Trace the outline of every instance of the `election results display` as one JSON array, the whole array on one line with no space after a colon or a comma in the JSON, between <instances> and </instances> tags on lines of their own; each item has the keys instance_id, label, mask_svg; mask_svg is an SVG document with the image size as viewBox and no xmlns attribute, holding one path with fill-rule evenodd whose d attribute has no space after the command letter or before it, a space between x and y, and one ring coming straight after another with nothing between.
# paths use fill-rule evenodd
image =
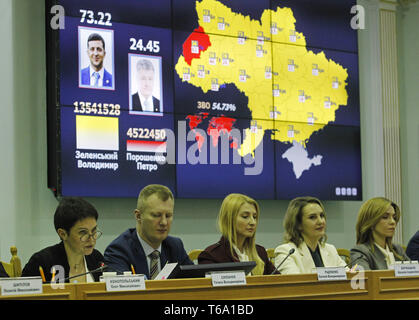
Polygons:
<instances>
[{"instance_id":1,"label":"election results display","mask_svg":"<svg viewBox=\"0 0 419 320\"><path fill-rule=\"evenodd\" d=\"M136 197L143 186L154 183L167 185L178 198L222 198L231 192L243 193L258 199L288 199L309 194L325 200L362 200L357 31L353 23L355 1L318 0L315 4L307 0L152 0L68 0L52 1L46 0L46 15L56 22L56 28L47 20L48 100L48 136L49 186L57 195L95 197Z\"/></svg>"}]
</instances>

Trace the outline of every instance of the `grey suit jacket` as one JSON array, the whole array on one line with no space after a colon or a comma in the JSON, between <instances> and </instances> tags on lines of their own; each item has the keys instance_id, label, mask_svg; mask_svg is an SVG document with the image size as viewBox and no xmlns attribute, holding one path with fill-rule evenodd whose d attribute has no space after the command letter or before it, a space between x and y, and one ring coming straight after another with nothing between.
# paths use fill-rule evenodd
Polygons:
<instances>
[{"instance_id":1,"label":"grey suit jacket","mask_svg":"<svg viewBox=\"0 0 419 320\"><path fill-rule=\"evenodd\" d=\"M372 252L370 243L356 245L356 246L350 250L351 260L351 265L357 264L362 267L366 270L384 270L388 269L384 254L380 250L375 244L374 247L374 252ZM406 254L401 246L394 244L393 243L393 247L396 253L400 255L403 259L401 260L395 256L394 257L396 261L401 261L410 260Z\"/></svg>"}]
</instances>

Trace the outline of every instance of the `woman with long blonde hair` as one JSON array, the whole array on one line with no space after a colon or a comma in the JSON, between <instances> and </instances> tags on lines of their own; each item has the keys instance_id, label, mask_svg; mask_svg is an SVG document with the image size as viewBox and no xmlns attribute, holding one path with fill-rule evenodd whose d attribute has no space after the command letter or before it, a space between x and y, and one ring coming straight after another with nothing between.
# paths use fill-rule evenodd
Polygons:
<instances>
[{"instance_id":1,"label":"woman with long blonde hair","mask_svg":"<svg viewBox=\"0 0 419 320\"><path fill-rule=\"evenodd\" d=\"M223 201L219 213L217 221L218 227L222 235L220 240L216 243L208 247L198 256L198 264L211 263L255 261L257 266L251 271L252 275L256 275L271 274L275 269L268 257L265 248L255 243L255 236L260 214L258 203L253 199L245 195L234 193L228 195Z\"/></svg>"},{"instance_id":2,"label":"woman with long blonde hair","mask_svg":"<svg viewBox=\"0 0 419 320\"><path fill-rule=\"evenodd\" d=\"M357 245L351 249L351 261L359 265L367 270L373 270L388 269L390 265L395 264L395 261L399 261L410 260L405 253L402 247L392 242L396 227L401 215L399 207L393 202L383 197L377 197L367 200L361 207L359 211L356 226L356 239Z\"/></svg>"}]
</instances>

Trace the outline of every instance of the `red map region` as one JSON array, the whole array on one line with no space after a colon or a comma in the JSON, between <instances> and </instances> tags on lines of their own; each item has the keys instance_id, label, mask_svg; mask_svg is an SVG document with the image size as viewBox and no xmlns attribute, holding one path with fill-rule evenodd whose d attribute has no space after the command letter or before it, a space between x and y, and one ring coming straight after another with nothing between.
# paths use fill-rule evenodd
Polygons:
<instances>
[{"instance_id":1,"label":"red map region","mask_svg":"<svg viewBox=\"0 0 419 320\"><path fill-rule=\"evenodd\" d=\"M197 132L195 132L196 137L195 138L198 144L198 148L201 153L202 144L203 145L205 141L205 140L206 139Z\"/></svg>"},{"instance_id":2,"label":"red map region","mask_svg":"<svg viewBox=\"0 0 419 320\"><path fill-rule=\"evenodd\" d=\"M190 130L192 130L196 128L202 121L202 119L206 119L208 117L209 113L201 113L197 115L189 115L185 118L189 120L189 126Z\"/></svg>"},{"instance_id":3,"label":"red map region","mask_svg":"<svg viewBox=\"0 0 419 320\"><path fill-rule=\"evenodd\" d=\"M230 149L231 148L237 149L238 147L238 143L236 138L231 139L233 140L230 145Z\"/></svg>"},{"instance_id":4,"label":"red map region","mask_svg":"<svg viewBox=\"0 0 419 320\"><path fill-rule=\"evenodd\" d=\"M202 121L202 119L206 119L208 117L209 113L201 113L198 115L189 115L185 118L189 120L189 126L190 130L194 131L196 137L195 138L198 144L198 148L200 152L203 144L204 144L205 140L205 138L200 134L194 130Z\"/></svg>"},{"instance_id":5,"label":"red map region","mask_svg":"<svg viewBox=\"0 0 419 320\"><path fill-rule=\"evenodd\" d=\"M211 44L209 37L206 33L205 35L204 29L200 26L200 27L194 30L186 40L183 45L183 55L185 60L188 65L191 65L192 59L197 58L201 57L200 56L201 51L206 51L207 49ZM192 42L193 40L198 42L198 52L196 53L192 53Z\"/></svg>"},{"instance_id":6,"label":"red map region","mask_svg":"<svg viewBox=\"0 0 419 320\"><path fill-rule=\"evenodd\" d=\"M224 133L229 135L231 131L236 120L237 119L235 119L222 116L220 117L214 117L209 121L209 125L207 130L208 136L209 134L212 138L212 142L214 147L216 147L218 143L218 139L220 135L221 132L225 131ZM236 141L233 141L230 145L231 148L237 148L238 146ZM230 137L231 141L232 137Z\"/></svg>"},{"instance_id":7,"label":"red map region","mask_svg":"<svg viewBox=\"0 0 419 320\"><path fill-rule=\"evenodd\" d=\"M196 128L202 121L202 116L200 115L189 115L185 118L189 120L189 126L190 130L192 130Z\"/></svg>"},{"instance_id":8,"label":"red map region","mask_svg":"<svg viewBox=\"0 0 419 320\"><path fill-rule=\"evenodd\" d=\"M207 135L211 136L213 145L215 148L218 144L218 139L221 133L229 135L232 129L236 119L222 116L220 117L212 117L209 122L207 130ZM197 115L189 115L185 118L189 120L189 126L190 130L194 131L196 140L198 144L199 151L201 151L201 148L205 141L205 137L204 137L198 132L194 130L198 125L202 123L202 120L207 118L209 114L207 113L201 113ZM228 138L233 141L230 144L230 148L238 149L238 144L235 138L230 137Z\"/></svg>"}]
</instances>

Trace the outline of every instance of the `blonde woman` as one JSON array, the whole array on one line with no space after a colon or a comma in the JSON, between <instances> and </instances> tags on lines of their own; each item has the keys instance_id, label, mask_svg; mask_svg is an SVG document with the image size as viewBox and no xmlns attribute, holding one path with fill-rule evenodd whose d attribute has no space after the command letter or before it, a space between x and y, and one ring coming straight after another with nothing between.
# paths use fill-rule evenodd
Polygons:
<instances>
[{"instance_id":1,"label":"blonde woman","mask_svg":"<svg viewBox=\"0 0 419 320\"><path fill-rule=\"evenodd\" d=\"M245 195L232 193L224 199L219 212L217 224L222 236L218 242L208 247L198 256L198 264L213 263L233 262L256 261L256 266L251 273L253 275L262 275L270 274L275 270L267 255L265 248L259 245L255 244L255 236L259 218L259 206L255 200Z\"/></svg>"},{"instance_id":2,"label":"blonde woman","mask_svg":"<svg viewBox=\"0 0 419 320\"><path fill-rule=\"evenodd\" d=\"M283 262L279 269L282 274L289 274L312 273L316 267L329 267L346 266L345 262L339 256L336 249L333 245L326 243L326 214L323 205L317 198L311 197L299 197L290 201L285 215L284 222L285 235L284 236L285 244L279 245L275 250L275 266L278 267ZM292 249L295 251L284 261Z\"/></svg>"},{"instance_id":3,"label":"blonde woman","mask_svg":"<svg viewBox=\"0 0 419 320\"><path fill-rule=\"evenodd\" d=\"M351 260L367 270L377 270L386 269L397 261L410 260L401 246L392 243L393 238L396 226L400 218L401 213L399 207L391 201L382 197L377 197L366 201L360 208L356 225L356 238L357 245L351 249Z\"/></svg>"}]
</instances>

